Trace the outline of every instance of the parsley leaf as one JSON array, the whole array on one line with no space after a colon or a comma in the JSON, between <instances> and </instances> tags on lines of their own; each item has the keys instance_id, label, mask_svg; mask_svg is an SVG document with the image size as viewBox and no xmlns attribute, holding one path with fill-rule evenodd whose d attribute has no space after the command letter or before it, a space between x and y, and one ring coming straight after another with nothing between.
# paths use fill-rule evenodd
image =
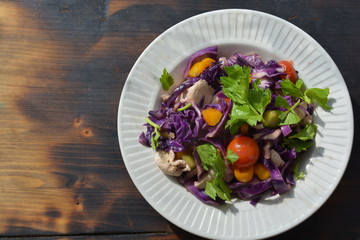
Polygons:
<instances>
[{"instance_id":1,"label":"parsley leaf","mask_svg":"<svg viewBox=\"0 0 360 240\"><path fill-rule=\"evenodd\" d=\"M223 180L219 178L215 178L215 179L206 183L205 192L205 193L213 199L215 200L217 196L222 199L224 200L231 201L230 197L232 197L230 195L232 191L229 187Z\"/></svg>"},{"instance_id":2,"label":"parsley leaf","mask_svg":"<svg viewBox=\"0 0 360 240\"><path fill-rule=\"evenodd\" d=\"M223 160L219 151L214 145L208 143L204 144L203 144L196 147L196 150L200 157L203 168L208 171L213 168L216 177L222 178L224 176L226 167L225 164L224 160Z\"/></svg>"},{"instance_id":3,"label":"parsley leaf","mask_svg":"<svg viewBox=\"0 0 360 240\"><path fill-rule=\"evenodd\" d=\"M229 130L232 136L233 135L234 135L239 131L241 124L245 123L244 122L237 119L233 117L232 119L230 114L230 118L227 122L225 126L226 129L230 129Z\"/></svg>"},{"instance_id":4,"label":"parsley leaf","mask_svg":"<svg viewBox=\"0 0 360 240\"><path fill-rule=\"evenodd\" d=\"M251 69L248 67L241 67L238 65L233 65L235 66L225 67L224 69L227 74L227 77L221 77L220 79L221 83L223 86L222 90L224 94L228 97L235 103L240 104L244 104L248 103L249 80L251 76L250 71L251 73Z\"/></svg>"},{"instance_id":5,"label":"parsley leaf","mask_svg":"<svg viewBox=\"0 0 360 240\"><path fill-rule=\"evenodd\" d=\"M308 124L302 129L297 133L289 136L290 137L284 138L284 144L286 145L290 148L295 148L295 151L298 152L304 151L306 150L313 145L313 140L315 136L317 128L318 127L314 124Z\"/></svg>"},{"instance_id":6,"label":"parsley leaf","mask_svg":"<svg viewBox=\"0 0 360 240\"><path fill-rule=\"evenodd\" d=\"M224 177L226 169L225 162L221 156L220 152L218 151L217 150L216 159L213 166L212 167L215 173L215 177L221 179Z\"/></svg>"},{"instance_id":7,"label":"parsley leaf","mask_svg":"<svg viewBox=\"0 0 360 240\"><path fill-rule=\"evenodd\" d=\"M225 174L226 168L224 160L223 160L219 151L214 145L206 143L196 147L197 154L198 153L202 163L203 168L208 171L211 169L214 171L214 179L207 182L205 189L205 193L213 199L216 199L217 195L221 199L230 201L231 190L228 186L223 180Z\"/></svg>"},{"instance_id":8,"label":"parsley leaf","mask_svg":"<svg viewBox=\"0 0 360 240\"><path fill-rule=\"evenodd\" d=\"M206 184L205 191L206 194L214 200L216 199L217 195L217 190L215 188L213 183L208 181Z\"/></svg>"},{"instance_id":9,"label":"parsley leaf","mask_svg":"<svg viewBox=\"0 0 360 240\"><path fill-rule=\"evenodd\" d=\"M229 128L231 133L236 132L240 125L245 122L252 126L256 125L261 120L266 107L271 101L271 91L268 89L265 90L259 87L258 88L259 80L255 81L251 88L249 88L249 82L251 75L251 70L248 66L240 67L238 64L233 66L224 68L227 75L226 77L221 77L220 79L222 86L222 90L224 94L234 102L234 104L230 116L230 118L226 124L226 128Z\"/></svg>"},{"instance_id":10,"label":"parsley leaf","mask_svg":"<svg viewBox=\"0 0 360 240\"><path fill-rule=\"evenodd\" d=\"M278 116L281 121L279 125L287 125L299 123L301 120L301 119L294 111L294 110L300 103L300 98L297 102L286 111L285 112L279 111L279 112ZM281 103L284 104L284 102Z\"/></svg>"},{"instance_id":11,"label":"parsley leaf","mask_svg":"<svg viewBox=\"0 0 360 240\"><path fill-rule=\"evenodd\" d=\"M159 80L160 80L162 87L164 91L168 91L171 86L174 82L174 80L172 76L170 75L166 69L165 67L163 70L163 72Z\"/></svg>"},{"instance_id":12,"label":"parsley leaf","mask_svg":"<svg viewBox=\"0 0 360 240\"><path fill-rule=\"evenodd\" d=\"M249 105L240 105L234 104L232 109L231 111L230 118L226 124L225 128L230 127L234 124L235 124L239 126L244 122L248 122L247 123L252 126L256 125L258 121L261 121L262 117L263 116L255 112L251 109Z\"/></svg>"},{"instance_id":13,"label":"parsley leaf","mask_svg":"<svg viewBox=\"0 0 360 240\"><path fill-rule=\"evenodd\" d=\"M332 108L327 104L329 92L330 92L329 88L322 89L318 88L312 88L308 89L303 93L301 90L302 86L303 88L304 83L302 79L298 79L296 83L294 85L289 79L285 79L284 81L280 83L282 91L283 91L284 95L288 95L293 97L300 98L307 102L308 104L312 103L316 103L320 105L323 109L327 110L331 110Z\"/></svg>"},{"instance_id":14,"label":"parsley leaf","mask_svg":"<svg viewBox=\"0 0 360 240\"><path fill-rule=\"evenodd\" d=\"M266 106L270 103L272 94L269 88L265 90L263 89L258 86L260 84L260 80L256 80L252 85L252 87L249 91L248 98L249 102L256 110L258 114L262 115L264 113L265 109Z\"/></svg>"},{"instance_id":15,"label":"parsley leaf","mask_svg":"<svg viewBox=\"0 0 360 240\"><path fill-rule=\"evenodd\" d=\"M239 158L237 154L236 154L232 151L229 149L227 150L227 154L226 158L232 163L236 162Z\"/></svg>"},{"instance_id":16,"label":"parsley leaf","mask_svg":"<svg viewBox=\"0 0 360 240\"><path fill-rule=\"evenodd\" d=\"M281 115L279 115L279 117L281 120L280 124L279 125L279 126L295 124L300 122L301 120L301 119L294 111L290 111L285 114Z\"/></svg>"},{"instance_id":17,"label":"parsley leaf","mask_svg":"<svg viewBox=\"0 0 360 240\"><path fill-rule=\"evenodd\" d=\"M313 145L313 141L303 141L299 139L295 138L291 139L288 138L284 138L283 140L285 145L289 148L295 148L296 153L297 152L301 152L306 150Z\"/></svg>"},{"instance_id":18,"label":"parsley leaf","mask_svg":"<svg viewBox=\"0 0 360 240\"><path fill-rule=\"evenodd\" d=\"M294 97L300 98L303 97L303 94L301 90L293 83L288 79L285 79L284 81L280 83L281 88L284 94L284 95L288 95Z\"/></svg>"},{"instance_id":19,"label":"parsley leaf","mask_svg":"<svg viewBox=\"0 0 360 240\"><path fill-rule=\"evenodd\" d=\"M201 160L202 165L205 170L209 171L211 167L215 165L215 161L217 160L217 151L216 147L212 145L207 143L208 144L203 144L196 147L196 150Z\"/></svg>"},{"instance_id":20,"label":"parsley leaf","mask_svg":"<svg viewBox=\"0 0 360 240\"><path fill-rule=\"evenodd\" d=\"M299 78L296 82L295 85L297 88L301 90L301 89L304 85L304 84L303 80Z\"/></svg>"},{"instance_id":21,"label":"parsley leaf","mask_svg":"<svg viewBox=\"0 0 360 240\"><path fill-rule=\"evenodd\" d=\"M299 167L300 169L300 163L298 160L294 169L295 180L304 179L305 175L305 172L303 171L300 172Z\"/></svg>"},{"instance_id":22,"label":"parsley leaf","mask_svg":"<svg viewBox=\"0 0 360 240\"><path fill-rule=\"evenodd\" d=\"M311 102L317 102L323 109L327 110L331 110L332 108L327 104L329 92L329 88L322 89L318 88L309 88L311 89L307 89L304 94L305 96L305 101L309 102L307 101L311 100Z\"/></svg>"},{"instance_id":23,"label":"parsley leaf","mask_svg":"<svg viewBox=\"0 0 360 240\"><path fill-rule=\"evenodd\" d=\"M289 136L289 138L296 138L303 141L309 140L313 140L315 136L317 128L318 127L314 124L307 124L304 128L297 133L293 135Z\"/></svg>"},{"instance_id":24,"label":"parsley leaf","mask_svg":"<svg viewBox=\"0 0 360 240\"><path fill-rule=\"evenodd\" d=\"M291 108L290 107L290 104L288 102L284 97L278 96L275 99L275 101L274 106L277 107L281 107L287 109Z\"/></svg>"}]
</instances>

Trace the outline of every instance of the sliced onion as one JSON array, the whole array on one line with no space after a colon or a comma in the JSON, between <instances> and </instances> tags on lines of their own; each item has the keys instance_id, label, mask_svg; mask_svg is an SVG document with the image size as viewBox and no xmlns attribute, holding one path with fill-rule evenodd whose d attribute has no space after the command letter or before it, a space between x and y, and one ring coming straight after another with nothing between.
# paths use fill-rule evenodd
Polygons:
<instances>
[{"instance_id":1,"label":"sliced onion","mask_svg":"<svg viewBox=\"0 0 360 240\"><path fill-rule=\"evenodd\" d=\"M272 146L271 142L268 141L265 145L263 149L264 149L264 155L265 159L270 159L271 155L270 149L271 151L271 144Z\"/></svg>"},{"instance_id":2,"label":"sliced onion","mask_svg":"<svg viewBox=\"0 0 360 240\"><path fill-rule=\"evenodd\" d=\"M284 125L280 127L281 129L281 131L284 137L288 136L292 131L292 130L289 125Z\"/></svg>"},{"instance_id":3,"label":"sliced onion","mask_svg":"<svg viewBox=\"0 0 360 240\"><path fill-rule=\"evenodd\" d=\"M260 137L261 140L276 140L280 135L282 131L280 130L282 129L277 129L275 130L271 133L267 134L264 136Z\"/></svg>"},{"instance_id":4,"label":"sliced onion","mask_svg":"<svg viewBox=\"0 0 360 240\"><path fill-rule=\"evenodd\" d=\"M272 162L276 167L280 168L285 165L285 163L281 157L279 153L272 149L271 149L270 153L271 157L270 158Z\"/></svg>"}]
</instances>

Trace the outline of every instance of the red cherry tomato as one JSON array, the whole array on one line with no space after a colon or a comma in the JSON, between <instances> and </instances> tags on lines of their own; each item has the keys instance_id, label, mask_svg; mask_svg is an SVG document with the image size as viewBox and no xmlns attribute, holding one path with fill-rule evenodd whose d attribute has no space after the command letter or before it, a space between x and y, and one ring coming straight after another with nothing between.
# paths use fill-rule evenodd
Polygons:
<instances>
[{"instance_id":1,"label":"red cherry tomato","mask_svg":"<svg viewBox=\"0 0 360 240\"><path fill-rule=\"evenodd\" d=\"M245 136L238 136L233 139L228 146L228 150L230 150L236 154L240 158L235 162L233 164L235 168L238 168L247 167L255 164L257 161L259 157L260 153L259 147L256 141L252 138Z\"/></svg>"},{"instance_id":2,"label":"red cherry tomato","mask_svg":"<svg viewBox=\"0 0 360 240\"><path fill-rule=\"evenodd\" d=\"M292 63L292 62L284 60L283 61L279 61L278 63L283 69L284 67L284 72L286 75L287 76L282 76L283 79L289 78L290 81L294 83L297 81L298 77L298 75Z\"/></svg>"}]
</instances>

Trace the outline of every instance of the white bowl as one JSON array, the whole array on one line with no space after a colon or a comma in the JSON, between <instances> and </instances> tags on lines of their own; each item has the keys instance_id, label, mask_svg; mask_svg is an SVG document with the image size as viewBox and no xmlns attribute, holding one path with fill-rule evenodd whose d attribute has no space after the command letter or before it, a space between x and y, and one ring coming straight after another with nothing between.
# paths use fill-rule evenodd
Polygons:
<instances>
[{"instance_id":1,"label":"white bowl","mask_svg":"<svg viewBox=\"0 0 360 240\"><path fill-rule=\"evenodd\" d=\"M302 30L288 22L272 15L250 10L230 9L210 12L194 16L175 25L156 38L144 51L134 65L123 88L119 106L118 119L118 132L120 147L125 165L135 185L149 204L168 220L179 227L194 234L208 238L219 239L243 239L266 238L283 232L299 224L313 214L330 196L338 184L346 168L350 154L353 140L353 115L350 98L344 81L336 65L323 48L312 38ZM301 167L306 173L305 180L299 180L294 188L286 194L264 199L255 208L246 201L238 201L218 207L209 206L202 203L173 178L165 175L154 163L154 151L139 144L138 137L143 130L142 125L149 110L157 108L160 102L159 97L162 92L159 81L163 68L169 70L178 82L183 80L182 76L187 59L196 51L214 45L219 46L219 56L229 56L237 52L246 53L258 53L265 60L292 60L300 76L308 87L330 88L330 101L333 109L330 113L316 107L315 122L319 127L315 140L316 146L306 154Z\"/></svg>"}]
</instances>

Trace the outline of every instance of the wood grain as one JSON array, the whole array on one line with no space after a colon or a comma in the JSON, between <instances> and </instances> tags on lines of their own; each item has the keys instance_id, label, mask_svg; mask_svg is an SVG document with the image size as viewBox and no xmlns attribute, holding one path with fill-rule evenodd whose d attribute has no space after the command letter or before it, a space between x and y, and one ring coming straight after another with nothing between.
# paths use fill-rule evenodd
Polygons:
<instances>
[{"instance_id":1,"label":"wood grain","mask_svg":"<svg viewBox=\"0 0 360 240\"><path fill-rule=\"evenodd\" d=\"M116 115L119 96L128 69L122 69L129 53L120 52L121 44L115 51L112 44L131 40L108 33L100 29L102 23L98 18L102 16L101 7L108 3L93 2L85 8L81 3L52 5L50 1L31 4L27 2L19 3L6 2L1 4L1 48L2 57L0 101L2 105L1 132L1 160L0 181L1 187L0 214L0 233L7 235L70 233L112 232L163 231L167 223L148 206L135 189L123 165L118 147L116 131ZM90 31L93 23L98 24L94 31ZM80 14L70 14L78 9ZM146 220L138 216L148 216ZM133 209L133 213L128 213L129 209Z\"/></svg>"},{"instance_id":2,"label":"wood grain","mask_svg":"<svg viewBox=\"0 0 360 240\"><path fill-rule=\"evenodd\" d=\"M118 144L116 127L117 109L121 91L129 71L137 58L150 42L169 27L188 17L211 10L226 8L248 8L267 12L288 20L308 32L330 53L344 76L352 101L356 123L359 119L360 88L358 83L360 40L358 13L360 9L358 0L340 1L249 1L201 1L179 0L175 1L155 0L151 1L129 0L58 0L20 0L8 1L0 0L0 196L0 236L7 237L77 239L201 239L190 234L169 223L148 204L137 191L126 171ZM348 167L343 179L336 191L323 207L305 222L288 232L276 237L276 239L286 239L300 237L314 239L359 239L360 235L360 195L358 190L359 148L359 137L355 134L354 147ZM358 123L354 132L359 133Z\"/></svg>"}]
</instances>

